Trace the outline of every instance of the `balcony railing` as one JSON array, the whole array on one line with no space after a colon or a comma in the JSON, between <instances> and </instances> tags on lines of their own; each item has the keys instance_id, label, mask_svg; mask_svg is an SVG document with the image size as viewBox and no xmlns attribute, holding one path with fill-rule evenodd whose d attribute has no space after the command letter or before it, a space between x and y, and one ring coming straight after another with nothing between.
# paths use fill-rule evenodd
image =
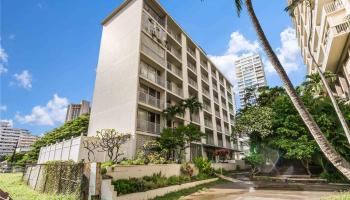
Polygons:
<instances>
[{"instance_id":1,"label":"balcony railing","mask_svg":"<svg viewBox=\"0 0 350 200\"><path fill-rule=\"evenodd\" d=\"M143 92L139 92L139 101L146 104L160 109L164 109L164 101L161 100L155 97L150 95Z\"/></svg>"},{"instance_id":2,"label":"balcony railing","mask_svg":"<svg viewBox=\"0 0 350 200\"><path fill-rule=\"evenodd\" d=\"M218 104L219 104L219 100L218 97L214 96L214 102Z\"/></svg>"},{"instance_id":3,"label":"balcony railing","mask_svg":"<svg viewBox=\"0 0 350 200\"><path fill-rule=\"evenodd\" d=\"M344 8L344 4L343 4L342 0L336 0L334 1L333 1L329 3L324 5L324 10L325 8L326 13L330 13L342 8Z\"/></svg>"},{"instance_id":4,"label":"balcony railing","mask_svg":"<svg viewBox=\"0 0 350 200\"><path fill-rule=\"evenodd\" d=\"M183 90L181 88L170 82L167 82L167 89L176 94L182 97L183 95Z\"/></svg>"},{"instance_id":5,"label":"balcony railing","mask_svg":"<svg viewBox=\"0 0 350 200\"><path fill-rule=\"evenodd\" d=\"M177 42L181 44L181 35L180 34L176 34L174 30L173 32L173 30L169 28L168 31L168 32Z\"/></svg>"},{"instance_id":6,"label":"balcony railing","mask_svg":"<svg viewBox=\"0 0 350 200\"><path fill-rule=\"evenodd\" d=\"M178 67L174 65L169 62L167 64L167 68L178 76L181 77L182 77L182 70L178 68Z\"/></svg>"},{"instance_id":7,"label":"balcony railing","mask_svg":"<svg viewBox=\"0 0 350 200\"><path fill-rule=\"evenodd\" d=\"M147 15L148 14L143 13L142 22L142 29L152 36L152 38L156 38L158 42L164 45L166 44L166 32L161 28L159 24L158 24L151 18Z\"/></svg>"},{"instance_id":8,"label":"balcony railing","mask_svg":"<svg viewBox=\"0 0 350 200\"><path fill-rule=\"evenodd\" d=\"M230 140L227 140L226 138L226 148L227 148L231 149L232 147L231 148L231 144Z\"/></svg>"},{"instance_id":9,"label":"balcony railing","mask_svg":"<svg viewBox=\"0 0 350 200\"><path fill-rule=\"evenodd\" d=\"M204 103L203 105L203 109L209 112L210 114L211 112L211 106L207 104Z\"/></svg>"},{"instance_id":10,"label":"balcony railing","mask_svg":"<svg viewBox=\"0 0 350 200\"><path fill-rule=\"evenodd\" d=\"M164 66L165 64L165 53L164 49L163 49L157 44L145 35L142 38L141 50L146 54L152 58L160 64Z\"/></svg>"},{"instance_id":11,"label":"balcony railing","mask_svg":"<svg viewBox=\"0 0 350 200\"><path fill-rule=\"evenodd\" d=\"M223 118L225 122L228 122L228 117L225 115L223 115Z\"/></svg>"},{"instance_id":12,"label":"balcony railing","mask_svg":"<svg viewBox=\"0 0 350 200\"><path fill-rule=\"evenodd\" d=\"M160 24L164 27L165 25L165 19L164 17L160 17L153 9L146 4L144 4L144 8L147 12L150 15Z\"/></svg>"},{"instance_id":13,"label":"balcony railing","mask_svg":"<svg viewBox=\"0 0 350 200\"><path fill-rule=\"evenodd\" d=\"M201 66L202 66L207 70L208 70L208 66L207 63L202 60L200 62Z\"/></svg>"},{"instance_id":14,"label":"balcony railing","mask_svg":"<svg viewBox=\"0 0 350 200\"><path fill-rule=\"evenodd\" d=\"M205 82L209 83L209 79L208 76L207 76L203 74L202 73L202 78Z\"/></svg>"},{"instance_id":15,"label":"balcony railing","mask_svg":"<svg viewBox=\"0 0 350 200\"><path fill-rule=\"evenodd\" d=\"M188 79L189 84L195 88L198 88L198 85L196 81L191 78Z\"/></svg>"},{"instance_id":16,"label":"balcony railing","mask_svg":"<svg viewBox=\"0 0 350 200\"><path fill-rule=\"evenodd\" d=\"M210 92L207 90L203 88L202 90L203 94L207 96L208 97L210 97Z\"/></svg>"},{"instance_id":17,"label":"balcony railing","mask_svg":"<svg viewBox=\"0 0 350 200\"><path fill-rule=\"evenodd\" d=\"M188 46L187 50L191 56L192 55L194 58L195 56L195 51L189 47Z\"/></svg>"},{"instance_id":18,"label":"balcony railing","mask_svg":"<svg viewBox=\"0 0 350 200\"><path fill-rule=\"evenodd\" d=\"M198 123L199 123L200 119L199 121L199 115L197 114L192 114L191 117L193 122Z\"/></svg>"},{"instance_id":19,"label":"balcony railing","mask_svg":"<svg viewBox=\"0 0 350 200\"><path fill-rule=\"evenodd\" d=\"M214 138L212 134L209 135L208 133L206 140L206 144L213 145L214 145Z\"/></svg>"},{"instance_id":20,"label":"balcony railing","mask_svg":"<svg viewBox=\"0 0 350 200\"><path fill-rule=\"evenodd\" d=\"M168 44L167 48L171 53L172 54L177 58L180 60L181 60L181 53L172 46Z\"/></svg>"},{"instance_id":21,"label":"balcony railing","mask_svg":"<svg viewBox=\"0 0 350 200\"><path fill-rule=\"evenodd\" d=\"M165 87L165 79L164 79L157 75L156 76L152 74L148 73L147 74L143 73L140 73L140 76L154 83L163 87Z\"/></svg>"},{"instance_id":22,"label":"balcony railing","mask_svg":"<svg viewBox=\"0 0 350 200\"><path fill-rule=\"evenodd\" d=\"M218 145L219 147L223 147L223 140L221 139L218 140Z\"/></svg>"},{"instance_id":23,"label":"balcony railing","mask_svg":"<svg viewBox=\"0 0 350 200\"><path fill-rule=\"evenodd\" d=\"M193 63L189 62L188 63L188 68L190 69L195 73L197 73L196 68L196 67Z\"/></svg>"},{"instance_id":24,"label":"balcony railing","mask_svg":"<svg viewBox=\"0 0 350 200\"><path fill-rule=\"evenodd\" d=\"M205 120L205 126L211 128L213 127L212 122L208 120Z\"/></svg>"},{"instance_id":25,"label":"balcony railing","mask_svg":"<svg viewBox=\"0 0 350 200\"><path fill-rule=\"evenodd\" d=\"M222 132L222 130L221 126L217 124L217 128L216 126L218 132Z\"/></svg>"},{"instance_id":26,"label":"balcony railing","mask_svg":"<svg viewBox=\"0 0 350 200\"><path fill-rule=\"evenodd\" d=\"M234 112L233 108L229 108L229 112L233 114Z\"/></svg>"},{"instance_id":27,"label":"balcony railing","mask_svg":"<svg viewBox=\"0 0 350 200\"><path fill-rule=\"evenodd\" d=\"M224 128L226 134L229 134L229 128L227 127Z\"/></svg>"},{"instance_id":28,"label":"balcony railing","mask_svg":"<svg viewBox=\"0 0 350 200\"><path fill-rule=\"evenodd\" d=\"M159 124L155 123L145 120L139 119L137 121L137 130L150 133L159 135L161 132L163 128L164 127Z\"/></svg>"}]
</instances>

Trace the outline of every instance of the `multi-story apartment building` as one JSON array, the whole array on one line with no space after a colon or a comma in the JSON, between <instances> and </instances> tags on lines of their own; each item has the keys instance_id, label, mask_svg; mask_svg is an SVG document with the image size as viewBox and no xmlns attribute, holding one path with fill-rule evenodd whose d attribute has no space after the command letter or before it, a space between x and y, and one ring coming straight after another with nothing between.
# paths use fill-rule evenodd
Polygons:
<instances>
[{"instance_id":1,"label":"multi-story apartment building","mask_svg":"<svg viewBox=\"0 0 350 200\"><path fill-rule=\"evenodd\" d=\"M29 148L38 138L38 137L31 135L29 131L24 129L14 128L11 126L9 122L0 121L0 157L2 157L12 153L15 151L16 147L21 151L25 151L30 149Z\"/></svg>"},{"instance_id":2,"label":"multi-story apartment building","mask_svg":"<svg viewBox=\"0 0 350 200\"><path fill-rule=\"evenodd\" d=\"M75 119L84 114L89 114L90 112L90 102L86 101L87 100L82 100L80 104L72 104L68 105L67 109L66 120L65 120L66 122L71 121Z\"/></svg>"},{"instance_id":3,"label":"multi-story apartment building","mask_svg":"<svg viewBox=\"0 0 350 200\"><path fill-rule=\"evenodd\" d=\"M315 0L314 3L312 27L310 21L311 12L310 9L306 4L300 5L295 9L293 19L299 44L306 65L308 70L308 74L316 73L315 67L308 49L309 47L313 55L323 71L330 71L337 74L337 79L333 90L334 94L342 98L349 100L350 94L349 88L350 82L350 41L349 37L350 29L350 0ZM311 40L309 46L308 39L311 34Z\"/></svg>"},{"instance_id":4,"label":"multi-story apartment building","mask_svg":"<svg viewBox=\"0 0 350 200\"><path fill-rule=\"evenodd\" d=\"M190 97L196 97L203 105L203 109L192 115L192 121L208 136L200 142L191 145L191 153L205 155L212 159L214 150L218 148L226 148L232 150L238 149L230 139L231 128L235 112L234 97L231 84L228 80L209 59L205 52L186 34L174 20L162 7L156 0L127 0L102 22L103 30L94 92L88 136L96 135L97 130L109 128L114 128L120 132L132 134L132 139L125 149L126 156L132 158L136 152L145 142L158 137L164 127L169 127L173 124L166 121L161 113L166 108ZM183 116L177 116L173 125L189 124L191 114L187 113Z\"/></svg>"},{"instance_id":5,"label":"multi-story apartment building","mask_svg":"<svg viewBox=\"0 0 350 200\"><path fill-rule=\"evenodd\" d=\"M249 103L245 101L248 101L253 104L257 100L254 98L254 94L251 98L245 100L246 92L247 94L247 89L251 89L255 90L256 95L258 95L257 90L259 88L265 86L267 86L267 83L263 66L262 58L258 55L251 55L253 56L249 56L241 58L235 61L236 75L237 81L238 83L239 95L241 107L245 107L246 103Z\"/></svg>"}]
</instances>

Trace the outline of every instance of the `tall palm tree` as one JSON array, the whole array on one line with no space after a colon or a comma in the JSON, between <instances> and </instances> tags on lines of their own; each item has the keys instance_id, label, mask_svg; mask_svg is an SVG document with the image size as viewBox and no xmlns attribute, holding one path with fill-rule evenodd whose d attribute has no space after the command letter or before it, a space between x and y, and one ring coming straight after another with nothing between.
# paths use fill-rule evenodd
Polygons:
<instances>
[{"instance_id":1,"label":"tall palm tree","mask_svg":"<svg viewBox=\"0 0 350 200\"><path fill-rule=\"evenodd\" d=\"M350 180L350 163L341 156L333 147L327 140L324 134L323 134L313 118L306 108L304 104L301 100L293 86L287 74L274 51L268 41L265 34L255 13L251 0L244 0L247 10L252 22L254 28L257 34L259 40L262 45L265 52L271 63L280 77L284 85L284 87L292 102L299 114L322 151L329 161L346 177ZM235 6L237 10L238 15L242 12L243 0L234 0Z\"/></svg>"},{"instance_id":2,"label":"tall palm tree","mask_svg":"<svg viewBox=\"0 0 350 200\"><path fill-rule=\"evenodd\" d=\"M288 7L286 7L285 11L288 11L293 18L294 16L294 12L295 8L301 4L305 3L311 12L309 12L310 18L309 25L310 23L309 30L308 43L307 48L308 46L308 51L312 59L312 63L313 63L318 73L327 92L330 98L337 115L340 121L344 131L350 145L350 130L346 121L338 105L335 97L334 96L330 86L327 81L326 77L323 74L321 67L317 61L316 60L312 51L311 50L311 37L313 30L312 31L313 25L313 14L312 10L314 9L314 4L313 0L290 0L290 3Z\"/></svg>"},{"instance_id":3,"label":"tall palm tree","mask_svg":"<svg viewBox=\"0 0 350 200\"><path fill-rule=\"evenodd\" d=\"M181 106L177 105L172 105L174 106L167 107L164 111L163 109L162 113L167 120L171 121L172 125L172 128L174 128L174 122L175 124L174 120L176 115L184 113L184 112Z\"/></svg>"},{"instance_id":4,"label":"tall palm tree","mask_svg":"<svg viewBox=\"0 0 350 200\"><path fill-rule=\"evenodd\" d=\"M324 89L321 77L318 73L313 73L311 74L306 76L307 80L303 83L303 87L304 86L306 91L307 91L316 97L325 96L326 94L324 91ZM329 71L327 71L323 73L324 77L332 84L335 82L336 76L335 74Z\"/></svg>"},{"instance_id":5,"label":"tall palm tree","mask_svg":"<svg viewBox=\"0 0 350 200\"><path fill-rule=\"evenodd\" d=\"M202 103L199 102L197 98L198 97L190 97L190 98L183 100L182 104L183 110L184 110L188 109L190 114L190 122L192 122L192 116L193 114L201 109L202 109Z\"/></svg>"}]
</instances>

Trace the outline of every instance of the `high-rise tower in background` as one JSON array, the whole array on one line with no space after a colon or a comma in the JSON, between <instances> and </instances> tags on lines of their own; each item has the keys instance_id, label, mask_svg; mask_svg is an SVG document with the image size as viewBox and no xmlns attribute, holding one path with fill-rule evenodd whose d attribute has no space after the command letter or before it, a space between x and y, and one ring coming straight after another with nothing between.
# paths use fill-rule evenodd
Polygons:
<instances>
[{"instance_id":1,"label":"high-rise tower in background","mask_svg":"<svg viewBox=\"0 0 350 200\"><path fill-rule=\"evenodd\" d=\"M350 48L350 42L349 38L350 34L350 0L316 0L312 2L315 6L313 12L313 20L311 30L310 27L310 8L306 7L306 2L295 9L293 20L299 44L304 61L307 67L308 74L317 73L308 49L310 49L316 61L321 67L321 71L329 71L334 73L337 75L337 79L332 89L335 95L346 100L350 99ZM311 40L309 45L308 40L311 33Z\"/></svg>"},{"instance_id":2,"label":"high-rise tower in background","mask_svg":"<svg viewBox=\"0 0 350 200\"><path fill-rule=\"evenodd\" d=\"M162 115L162 110L183 100L195 96L203 105L203 109L193 114L191 120L208 136L200 141L192 144L190 149L193 156L200 155L206 156L210 159L214 158L214 150L221 148L229 149L232 153L237 151L237 146L230 140L235 112L234 97L231 84L228 80L209 59L205 52L187 35L167 12L161 6L158 1L150 0L127 0L109 16L103 22L103 30L96 79L89 128L89 136L96 135L97 130L109 128L113 128L120 132L132 134L132 140L126 146L125 152L127 157L134 157L137 150L142 148L144 143L159 136L163 128L173 126ZM188 124L190 120L190 113L186 113L184 117L176 116L174 126Z\"/></svg>"},{"instance_id":3,"label":"high-rise tower in background","mask_svg":"<svg viewBox=\"0 0 350 200\"><path fill-rule=\"evenodd\" d=\"M84 114L89 114L90 112L90 102L86 101L87 100L82 100L80 104L72 104L68 105L67 110L66 119L65 121L67 122L75 119Z\"/></svg>"},{"instance_id":4,"label":"high-rise tower in background","mask_svg":"<svg viewBox=\"0 0 350 200\"><path fill-rule=\"evenodd\" d=\"M261 57L258 55L251 55L253 56L249 56L241 58L235 61L237 84L238 82L239 95L241 107L246 107L244 106L248 103L255 103L256 99L255 99L258 94L257 89L264 86L267 86L267 83ZM248 92L252 93L250 97L251 98L246 98Z\"/></svg>"}]
</instances>

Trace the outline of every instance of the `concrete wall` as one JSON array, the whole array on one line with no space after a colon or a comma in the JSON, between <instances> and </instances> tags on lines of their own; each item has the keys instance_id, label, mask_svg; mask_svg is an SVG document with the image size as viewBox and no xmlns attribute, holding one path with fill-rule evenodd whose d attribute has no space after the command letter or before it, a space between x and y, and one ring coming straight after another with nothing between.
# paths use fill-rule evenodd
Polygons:
<instances>
[{"instance_id":1,"label":"concrete wall","mask_svg":"<svg viewBox=\"0 0 350 200\"><path fill-rule=\"evenodd\" d=\"M125 179L134 178L138 178L146 176L150 176L156 173L162 172L161 173L161 174L167 177L174 176L179 176L181 173L181 165L179 164L165 164L163 165L137 165L123 166L119 166L112 168L114 169L110 168L107 170L107 175L113 177L113 180Z\"/></svg>"},{"instance_id":2,"label":"concrete wall","mask_svg":"<svg viewBox=\"0 0 350 200\"><path fill-rule=\"evenodd\" d=\"M137 103L138 73L140 56L139 51L141 27L142 0L133 0L106 23L103 25L103 29L95 84L88 135L95 136L97 130L113 128L120 132L135 134L136 125ZM130 159L135 153L135 136L124 149Z\"/></svg>"}]
</instances>

